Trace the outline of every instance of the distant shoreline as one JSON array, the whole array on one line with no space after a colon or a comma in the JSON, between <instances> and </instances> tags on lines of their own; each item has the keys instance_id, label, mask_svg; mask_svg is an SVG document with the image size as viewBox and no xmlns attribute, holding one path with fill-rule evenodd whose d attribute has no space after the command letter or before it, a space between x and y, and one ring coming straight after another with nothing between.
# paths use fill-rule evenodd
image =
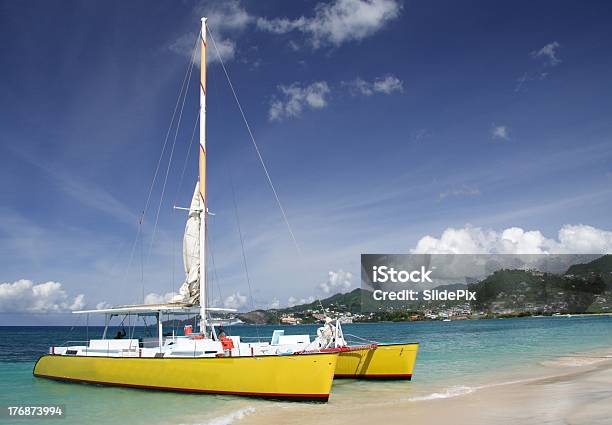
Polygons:
<instances>
[{"instance_id":1,"label":"distant shoreline","mask_svg":"<svg viewBox=\"0 0 612 425\"><path fill-rule=\"evenodd\" d=\"M608 313L575 313L543 315L524 315L520 314L514 315L500 315L493 317L489 316L483 317L464 318L458 319L450 319L451 322L473 321L484 320L507 319L549 318L569 318L582 317L605 316L612 317L612 312ZM358 321L347 324L350 325L375 324L404 323L413 323L424 322L428 323L435 322L444 322L440 319L420 319L418 320L377 321ZM230 328L233 326L284 326L288 327L299 326L310 326L319 325L318 321L310 323L293 324L271 323L246 323L231 325L224 325L224 327ZM86 328L86 325L33 325L3 324L0 328L46 328L63 327ZM104 327L104 324L92 324L88 327ZM135 327L140 328L145 326L140 325ZM111 325L111 327L115 327L119 325Z\"/></svg>"}]
</instances>

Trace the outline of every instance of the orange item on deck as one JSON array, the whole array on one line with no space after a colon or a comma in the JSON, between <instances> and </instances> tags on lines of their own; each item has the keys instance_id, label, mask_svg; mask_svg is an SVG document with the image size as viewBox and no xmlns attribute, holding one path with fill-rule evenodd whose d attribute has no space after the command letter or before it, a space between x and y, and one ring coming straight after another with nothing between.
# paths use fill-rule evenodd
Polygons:
<instances>
[{"instance_id":1,"label":"orange item on deck","mask_svg":"<svg viewBox=\"0 0 612 425\"><path fill-rule=\"evenodd\" d=\"M221 340L222 346L224 350L230 350L234 348L233 340L229 338L221 338Z\"/></svg>"},{"instance_id":2,"label":"orange item on deck","mask_svg":"<svg viewBox=\"0 0 612 425\"><path fill-rule=\"evenodd\" d=\"M184 334L185 336L189 336L192 333L193 329L192 325L186 325L184 328Z\"/></svg>"}]
</instances>

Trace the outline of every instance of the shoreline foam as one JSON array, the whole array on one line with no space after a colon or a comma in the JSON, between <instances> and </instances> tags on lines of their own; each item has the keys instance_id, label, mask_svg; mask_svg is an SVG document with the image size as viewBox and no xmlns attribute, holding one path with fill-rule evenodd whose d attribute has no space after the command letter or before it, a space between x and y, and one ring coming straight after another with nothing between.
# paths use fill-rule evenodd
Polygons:
<instances>
[{"instance_id":1,"label":"shoreline foam","mask_svg":"<svg viewBox=\"0 0 612 425\"><path fill-rule=\"evenodd\" d=\"M602 425L612 417L612 358L610 350L598 350L593 352L561 356L526 366L525 372L515 379L471 385L452 385L442 386L425 394L390 399L383 396L389 391L381 391L382 399L376 400L371 394L367 397L367 391L357 394L345 390L326 405L269 406L232 423L236 425L249 424L261 425L273 423L298 424L308 421L324 421L337 424L366 425L383 421L388 424L411 422L432 425L453 423L454 425L543 424ZM370 390L376 392L375 383Z\"/></svg>"}]
</instances>

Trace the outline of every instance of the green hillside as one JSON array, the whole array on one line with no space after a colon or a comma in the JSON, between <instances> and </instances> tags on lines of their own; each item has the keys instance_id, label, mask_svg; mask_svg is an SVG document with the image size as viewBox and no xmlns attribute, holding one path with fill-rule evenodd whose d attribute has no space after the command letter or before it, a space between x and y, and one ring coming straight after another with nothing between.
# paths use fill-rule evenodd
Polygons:
<instances>
[{"instance_id":1,"label":"green hillside","mask_svg":"<svg viewBox=\"0 0 612 425\"><path fill-rule=\"evenodd\" d=\"M544 273L532 270L516 270L506 269L497 271L479 282L467 285L468 289L476 292L476 300L471 303L472 310L495 314L513 314L593 313L608 312L612 313L612 255L606 255L588 263L573 265L563 274ZM359 288L347 293L339 293L318 301L281 309L258 310L238 315L246 323L277 323L283 314L294 314L302 318L305 323L317 321L312 316L312 312L321 312L321 304L325 310L355 314L366 312L377 312L368 320L407 320L413 313L431 310L438 311L451 308L466 303L461 301L411 302L401 301L381 303L373 300L371 293ZM441 285L433 289L452 291L467 288L464 284Z\"/></svg>"},{"instance_id":2,"label":"green hillside","mask_svg":"<svg viewBox=\"0 0 612 425\"><path fill-rule=\"evenodd\" d=\"M566 273L560 275L529 270L499 270L480 282L469 285L470 289L476 292L476 301L471 304L477 310L496 313L513 312L522 312L542 314L559 312L566 313L604 312L608 310L612 297L610 286L612 282L612 256L608 255L591 262L570 267Z\"/></svg>"},{"instance_id":3,"label":"green hillside","mask_svg":"<svg viewBox=\"0 0 612 425\"><path fill-rule=\"evenodd\" d=\"M339 293L319 301L315 301L311 303L299 305L283 309L277 310L281 313L290 313L301 312L309 310L320 310L321 304L326 309L331 308L335 308L345 312L358 313L362 311L362 288L357 288L350 292L346 293ZM373 305L372 307L376 309L375 301L372 301Z\"/></svg>"},{"instance_id":4,"label":"green hillside","mask_svg":"<svg viewBox=\"0 0 612 425\"><path fill-rule=\"evenodd\" d=\"M584 278L587 278L594 275L600 275L606 284L606 290L612 290L612 255L605 255L589 263L572 265L566 272L565 275L572 275Z\"/></svg>"},{"instance_id":5,"label":"green hillside","mask_svg":"<svg viewBox=\"0 0 612 425\"><path fill-rule=\"evenodd\" d=\"M599 295L587 310L590 313L612 313L612 255L605 255L589 263L573 265L566 271L566 276L575 276L587 279L597 276L601 277L606 287L605 291Z\"/></svg>"}]
</instances>

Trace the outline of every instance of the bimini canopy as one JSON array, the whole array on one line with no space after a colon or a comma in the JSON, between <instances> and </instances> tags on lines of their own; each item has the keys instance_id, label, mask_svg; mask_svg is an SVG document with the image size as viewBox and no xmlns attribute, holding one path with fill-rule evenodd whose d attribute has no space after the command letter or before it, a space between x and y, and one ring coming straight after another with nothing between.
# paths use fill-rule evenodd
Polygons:
<instances>
[{"instance_id":1,"label":"bimini canopy","mask_svg":"<svg viewBox=\"0 0 612 425\"><path fill-rule=\"evenodd\" d=\"M200 313L200 306L196 305L179 304L175 303L171 303L167 304L157 304L127 305L103 309L85 310L73 311L74 314L113 314L117 315L126 314L149 315L155 315L159 313L178 315L184 315L191 314L196 315ZM236 309L218 308L212 307L207 309L207 311L216 312L236 312Z\"/></svg>"}]
</instances>

